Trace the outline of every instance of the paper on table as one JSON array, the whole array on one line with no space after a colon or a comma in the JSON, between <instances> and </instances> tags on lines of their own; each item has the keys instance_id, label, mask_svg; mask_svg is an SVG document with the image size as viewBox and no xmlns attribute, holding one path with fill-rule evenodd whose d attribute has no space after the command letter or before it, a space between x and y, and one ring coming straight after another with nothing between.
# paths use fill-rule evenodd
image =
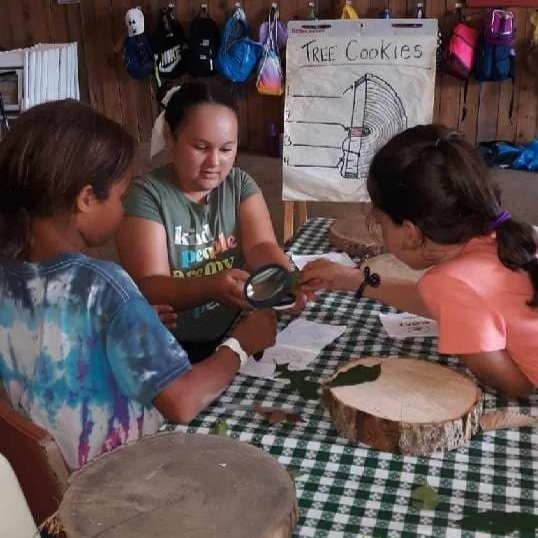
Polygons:
<instances>
[{"instance_id":1,"label":"paper on table","mask_svg":"<svg viewBox=\"0 0 538 538\"><path fill-rule=\"evenodd\" d=\"M348 254L345 253L333 252L323 254L305 255L298 255L292 254L291 256L293 263L297 266L299 270L302 270L305 265L310 262L319 259L326 259L330 261L353 267L355 266L355 264Z\"/></svg>"},{"instance_id":2,"label":"paper on table","mask_svg":"<svg viewBox=\"0 0 538 538\"><path fill-rule=\"evenodd\" d=\"M437 323L433 320L408 313L403 313L399 314L379 314L380 319L385 329L391 338L425 337L433 337L438 335L438 330Z\"/></svg>"},{"instance_id":3,"label":"paper on table","mask_svg":"<svg viewBox=\"0 0 538 538\"><path fill-rule=\"evenodd\" d=\"M276 370L275 364L288 364L290 370L303 370L313 361L324 347L329 344L345 332L347 326L336 326L317 323L302 319L296 319L289 324L277 337L275 346L267 349L260 360L256 361L251 357L240 370L240 373L254 377L267 378L273 378Z\"/></svg>"}]
</instances>

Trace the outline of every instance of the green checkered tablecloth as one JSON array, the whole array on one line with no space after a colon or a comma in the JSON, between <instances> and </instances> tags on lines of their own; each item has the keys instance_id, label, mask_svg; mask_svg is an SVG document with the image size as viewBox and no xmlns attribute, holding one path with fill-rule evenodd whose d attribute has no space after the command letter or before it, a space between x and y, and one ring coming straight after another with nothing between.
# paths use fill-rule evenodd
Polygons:
<instances>
[{"instance_id":1,"label":"green checkered tablecloth","mask_svg":"<svg viewBox=\"0 0 538 538\"><path fill-rule=\"evenodd\" d=\"M479 434L467 445L456 450L427 457L410 457L373 450L362 444L354 444L339 436L330 421L328 414L319 402L303 400L283 383L238 375L232 384L215 403L184 430L191 432L208 432L217 419L225 419L230 428L230 435L240 440L256 444L275 457L283 465L294 470L300 516L294 537L354 537L358 536L399 537L431 536L438 537L468 537L499 536L461 530L457 521L470 512L492 509L538 513L538 431L527 428L504 430ZM384 333L377 314L391 310L369 300L356 301L351 294L323 293L314 305L307 308L302 315L307 319L328 324L345 325L349 328L341 337L324 349L313 364L311 378L316 381L333 372L340 363L358 355L423 357L459 368L456 359L437 356L435 339L409 339L394 341ZM289 249L291 253L314 254L330 251L327 232L332 221L328 219L311 219L300 230ZM287 408L302 408L303 422L294 425L282 424L271 425L248 409L253 402ZM417 510L410 505L411 491L415 484L427 482L439 492L440 502L435 510ZM538 397L536 393L530 401L514 404L487 393L485 397L485 411L507 407L515 411L538 414ZM535 532L527 531L513 536L535 536Z\"/></svg>"}]
</instances>

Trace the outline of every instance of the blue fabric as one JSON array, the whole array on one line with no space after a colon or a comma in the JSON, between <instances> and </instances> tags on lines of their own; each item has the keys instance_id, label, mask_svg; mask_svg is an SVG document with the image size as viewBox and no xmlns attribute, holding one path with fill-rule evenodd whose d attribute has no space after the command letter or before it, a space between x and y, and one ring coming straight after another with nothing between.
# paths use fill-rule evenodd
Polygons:
<instances>
[{"instance_id":1,"label":"blue fabric","mask_svg":"<svg viewBox=\"0 0 538 538\"><path fill-rule=\"evenodd\" d=\"M169 383L187 372L191 367L186 353L164 326L128 275L117 264L95 260L74 252L43 263L3 263L0 267L0 375L13 405L55 438L69 466L76 469L101 453L150 433L155 433L162 422L162 417L152 405L152 400Z\"/></svg>"},{"instance_id":2,"label":"blue fabric","mask_svg":"<svg viewBox=\"0 0 538 538\"><path fill-rule=\"evenodd\" d=\"M536 172L538 171L538 139L535 139L526 145L515 145L508 142L498 141L480 143L480 151L488 165Z\"/></svg>"},{"instance_id":3,"label":"blue fabric","mask_svg":"<svg viewBox=\"0 0 538 538\"><path fill-rule=\"evenodd\" d=\"M255 68L262 54L263 49L262 45L250 39L248 36L249 29L246 23L240 16L237 10L226 22L223 32L222 45L218 52L216 60L216 67L219 73L226 78L234 82L245 82L249 77Z\"/></svg>"}]
</instances>

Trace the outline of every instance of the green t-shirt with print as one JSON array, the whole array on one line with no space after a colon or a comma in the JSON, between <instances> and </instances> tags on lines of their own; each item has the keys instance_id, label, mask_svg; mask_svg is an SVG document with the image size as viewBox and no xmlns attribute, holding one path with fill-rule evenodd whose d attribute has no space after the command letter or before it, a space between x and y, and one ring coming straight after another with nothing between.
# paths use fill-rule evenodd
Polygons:
<instances>
[{"instance_id":1,"label":"green t-shirt with print","mask_svg":"<svg viewBox=\"0 0 538 538\"><path fill-rule=\"evenodd\" d=\"M243 267L244 263L240 242L239 207L241 202L260 190L248 174L238 168L233 168L225 180L209 194L207 204L198 204L188 199L178 188L172 166L167 165L152 171L146 178L133 182L125 203L126 215L144 218L160 223L165 227L167 237L168 257L172 275L179 278L190 278L210 276L227 269ZM176 328L173 332L178 340L196 342L216 339L223 335L238 313L237 309L214 302L209 302L179 314Z\"/></svg>"}]
</instances>

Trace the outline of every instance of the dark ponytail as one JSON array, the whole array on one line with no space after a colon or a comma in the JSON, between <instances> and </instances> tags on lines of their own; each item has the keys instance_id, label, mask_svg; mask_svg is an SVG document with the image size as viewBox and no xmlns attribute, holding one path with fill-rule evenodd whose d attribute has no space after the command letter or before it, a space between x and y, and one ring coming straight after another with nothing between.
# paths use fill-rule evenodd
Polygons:
<instances>
[{"instance_id":1,"label":"dark ponytail","mask_svg":"<svg viewBox=\"0 0 538 538\"><path fill-rule=\"evenodd\" d=\"M31 247L31 218L47 218L56 214L72 212L77 195L87 185L91 185L98 200L106 200L111 185L123 177L131 165L134 154L134 141L118 124L84 105L72 100L62 100L48 103L34 107L20 116L0 144L0 260L26 260Z\"/></svg>"},{"instance_id":2,"label":"dark ponytail","mask_svg":"<svg viewBox=\"0 0 538 538\"><path fill-rule=\"evenodd\" d=\"M528 304L534 307L538 307L538 260L536 257L538 240L531 225L511 218L500 224L496 229L496 234L499 260L508 268L515 270L521 269L527 272L532 283L534 291L533 297Z\"/></svg>"},{"instance_id":3,"label":"dark ponytail","mask_svg":"<svg viewBox=\"0 0 538 538\"><path fill-rule=\"evenodd\" d=\"M479 153L456 132L441 126L431 125L421 125L409 129L397 135L378 151L371 163L367 185L372 203L399 225L405 220L413 222L428 239L440 244L462 244L474 237L486 235L495 230L497 234L498 255L502 264L513 270L524 270L529 274L534 290L530 305L538 308L538 263L535 259L537 250L536 239L531 226L507 216L499 221L499 217L504 215L501 204L499 187L490 179L488 170Z\"/></svg>"}]
</instances>

